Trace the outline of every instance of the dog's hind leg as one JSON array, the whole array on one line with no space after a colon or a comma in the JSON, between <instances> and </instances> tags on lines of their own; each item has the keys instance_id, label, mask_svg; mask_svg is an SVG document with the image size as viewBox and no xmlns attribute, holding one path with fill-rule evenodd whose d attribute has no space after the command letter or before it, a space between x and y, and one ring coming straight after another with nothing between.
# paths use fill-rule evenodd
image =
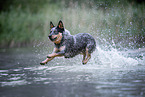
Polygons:
<instances>
[{"instance_id":1,"label":"dog's hind leg","mask_svg":"<svg viewBox=\"0 0 145 97\"><path fill-rule=\"evenodd\" d=\"M88 48L86 48L86 53L85 51L86 58L82 57L85 58L83 60L83 64L86 64L89 60L91 58L91 54L88 52Z\"/></svg>"}]
</instances>

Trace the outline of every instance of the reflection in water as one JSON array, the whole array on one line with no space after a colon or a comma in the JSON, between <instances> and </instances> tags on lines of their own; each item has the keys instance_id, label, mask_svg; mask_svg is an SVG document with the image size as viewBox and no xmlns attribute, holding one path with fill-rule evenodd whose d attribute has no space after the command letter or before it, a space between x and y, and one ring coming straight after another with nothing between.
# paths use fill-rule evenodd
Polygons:
<instances>
[{"instance_id":1,"label":"reflection in water","mask_svg":"<svg viewBox=\"0 0 145 97\"><path fill-rule=\"evenodd\" d=\"M39 66L39 62L43 56L41 54L35 55L38 53L29 53L34 50L29 49L25 50L24 49L6 50L5 52L1 51L0 55L1 59L0 80L0 89L1 93L0 93L2 97L10 97L13 95L20 97L77 97L96 97L100 96L102 97L107 96L105 97L129 96L134 97L141 96L145 96L145 69L144 71L145 65L145 58L144 60L145 53L143 52L137 53L130 55L124 52L119 52L114 49L106 51L98 47L98 51L94 52L91 59L88 64L82 66L81 62L82 56L76 56L75 58L69 59L60 58L56 58L48 63L48 64L44 66ZM139 54L143 55L141 59L136 56L141 55ZM8 62L4 60L9 59Z\"/></svg>"}]
</instances>

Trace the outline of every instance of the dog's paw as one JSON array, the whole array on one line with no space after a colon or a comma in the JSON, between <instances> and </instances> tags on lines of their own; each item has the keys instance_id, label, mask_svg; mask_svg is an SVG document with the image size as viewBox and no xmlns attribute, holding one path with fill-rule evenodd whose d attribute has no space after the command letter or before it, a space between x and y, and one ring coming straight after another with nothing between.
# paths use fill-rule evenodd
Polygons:
<instances>
[{"instance_id":1,"label":"dog's paw","mask_svg":"<svg viewBox=\"0 0 145 97\"><path fill-rule=\"evenodd\" d=\"M39 64L41 65L44 65L48 63L43 61Z\"/></svg>"},{"instance_id":2,"label":"dog's paw","mask_svg":"<svg viewBox=\"0 0 145 97\"><path fill-rule=\"evenodd\" d=\"M83 65L87 64L83 62L82 62Z\"/></svg>"},{"instance_id":3,"label":"dog's paw","mask_svg":"<svg viewBox=\"0 0 145 97\"><path fill-rule=\"evenodd\" d=\"M45 65L45 63L40 63L40 65Z\"/></svg>"},{"instance_id":4,"label":"dog's paw","mask_svg":"<svg viewBox=\"0 0 145 97\"><path fill-rule=\"evenodd\" d=\"M52 58L49 56L47 56L47 58Z\"/></svg>"}]
</instances>

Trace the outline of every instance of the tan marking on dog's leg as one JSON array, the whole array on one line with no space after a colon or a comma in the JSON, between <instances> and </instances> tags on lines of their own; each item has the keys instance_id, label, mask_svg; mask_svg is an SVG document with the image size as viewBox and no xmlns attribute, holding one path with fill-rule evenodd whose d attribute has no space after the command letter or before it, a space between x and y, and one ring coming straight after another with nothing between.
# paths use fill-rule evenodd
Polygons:
<instances>
[{"instance_id":1,"label":"tan marking on dog's leg","mask_svg":"<svg viewBox=\"0 0 145 97\"><path fill-rule=\"evenodd\" d=\"M86 59L85 61L84 59L84 64L86 64L89 60L91 58L91 54L89 54Z\"/></svg>"},{"instance_id":2,"label":"tan marking on dog's leg","mask_svg":"<svg viewBox=\"0 0 145 97\"><path fill-rule=\"evenodd\" d=\"M63 56L63 55L56 53L51 53L53 54L49 54L48 57L52 58L57 57Z\"/></svg>"},{"instance_id":3,"label":"tan marking on dog's leg","mask_svg":"<svg viewBox=\"0 0 145 97\"><path fill-rule=\"evenodd\" d=\"M48 64L46 63L50 61L54 58L46 58L45 60L40 63Z\"/></svg>"},{"instance_id":4,"label":"tan marking on dog's leg","mask_svg":"<svg viewBox=\"0 0 145 97\"><path fill-rule=\"evenodd\" d=\"M47 56L51 58L47 58L43 61L41 63L47 64L47 62L51 61L53 58L62 56L64 56L56 53L51 53L53 54L50 54Z\"/></svg>"},{"instance_id":5,"label":"tan marking on dog's leg","mask_svg":"<svg viewBox=\"0 0 145 97\"><path fill-rule=\"evenodd\" d=\"M86 49L86 56L87 56L83 62L83 64L86 64L89 60L91 58L91 54L89 54L88 49L87 47Z\"/></svg>"}]
</instances>

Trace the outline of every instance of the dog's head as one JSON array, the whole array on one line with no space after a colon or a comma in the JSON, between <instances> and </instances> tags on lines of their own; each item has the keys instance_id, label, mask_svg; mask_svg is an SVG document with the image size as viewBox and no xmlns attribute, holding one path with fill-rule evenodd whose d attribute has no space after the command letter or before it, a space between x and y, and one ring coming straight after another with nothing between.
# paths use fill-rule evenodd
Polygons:
<instances>
[{"instance_id":1,"label":"dog's head","mask_svg":"<svg viewBox=\"0 0 145 97\"><path fill-rule=\"evenodd\" d=\"M60 20L57 26L55 27L51 21L50 24L50 32L49 36L48 36L51 41L57 44L59 44L61 42L63 31L64 33L64 29L63 22Z\"/></svg>"}]
</instances>

